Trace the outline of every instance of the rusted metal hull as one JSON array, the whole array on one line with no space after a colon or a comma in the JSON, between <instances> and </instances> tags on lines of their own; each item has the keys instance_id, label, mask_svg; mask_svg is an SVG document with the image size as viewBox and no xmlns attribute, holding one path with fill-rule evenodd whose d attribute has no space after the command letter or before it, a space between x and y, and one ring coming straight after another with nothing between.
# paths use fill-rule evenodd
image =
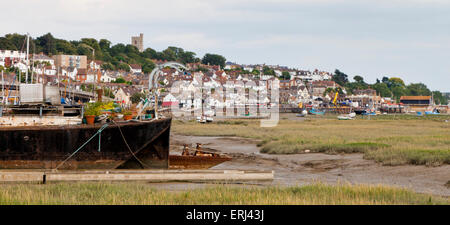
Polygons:
<instances>
[{"instance_id":1,"label":"rusted metal hull","mask_svg":"<svg viewBox=\"0 0 450 225\"><path fill-rule=\"evenodd\" d=\"M150 168L167 169L168 167L171 118L151 121L112 123L101 132L100 139L100 152L99 148L99 136L95 137L58 169L119 169L123 168L134 169ZM53 169L73 153L98 131L102 125L43 126L11 127L0 127L0 169ZM133 153L134 157L125 143L124 137ZM120 129L123 132L124 139L121 134Z\"/></svg>"},{"instance_id":2,"label":"rusted metal hull","mask_svg":"<svg viewBox=\"0 0 450 225\"><path fill-rule=\"evenodd\" d=\"M230 157L222 156L213 157L203 156L192 156L170 155L169 158L169 168L172 169L207 169L224 162L231 160L231 158Z\"/></svg>"}]
</instances>

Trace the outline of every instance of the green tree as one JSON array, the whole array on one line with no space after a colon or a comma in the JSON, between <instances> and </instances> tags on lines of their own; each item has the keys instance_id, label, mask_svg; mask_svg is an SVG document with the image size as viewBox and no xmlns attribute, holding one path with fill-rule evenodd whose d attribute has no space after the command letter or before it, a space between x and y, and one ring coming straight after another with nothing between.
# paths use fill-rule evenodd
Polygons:
<instances>
[{"instance_id":1,"label":"green tree","mask_svg":"<svg viewBox=\"0 0 450 225\"><path fill-rule=\"evenodd\" d=\"M406 87L405 95L416 96L431 96L431 92L424 83L412 83L407 86Z\"/></svg>"},{"instance_id":2,"label":"green tree","mask_svg":"<svg viewBox=\"0 0 450 225\"><path fill-rule=\"evenodd\" d=\"M102 64L101 67L103 70L107 70L111 71L116 69L115 68L113 64L109 62L106 62Z\"/></svg>"},{"instance_id":3,"label":"green tree","mask_svg":"<svg viewBox=\"0 0 450 225\"><path fill-rule=\"evenodd\" d=\"M67 54L72 55L77 54L77 50L76 46L75 46L71 43L65 40L59 39L55 39L55 45L57 53L58 54Z\"/></svg>"},{"instance_id":4,"label":"green tree","mask_svg":"<svg viewBox=\"0 0 450 225\"><path fill-rule=\"evenodd\" d=\"M153 63L154 62L148 59L147 58L144 64L143 63L142 69L143 73L147 74L152 72L152 71L155 67L156 65Z\"/></svg>"},{"instance_id":5,"label":"green tree","mask_svg":"<svg viewBox=\"0 0 450 225\"><path fill-rule=\"evenodd\" d=\"M203 57L202 62L203 64L218 65L222 67L220 68L224 68L225 66L226 58L222 56L217 54L212 54L208 53Z\"/></svg>"},{"instance_id":6,"label":"green tree","mask_svg":"<svg viewBox=\"0 0 450 225\"><path fill-rule=\"evenodd\" d=\"M193 52L188 51L183 53L180 56L178 61L179 61L184 64L189 63L194 63L196 59L196 54Z\"/></svg>"},{"instance_id":7,"label":"green tree","mask_svg":"<svg viewBox=\"0 0 450 225\"><path fill-rule=\"evenodd\" d=\"M131 72L129 71L131 70L129 65L125 63L119 63L117 67L115 68L119 70L123 70L127 72Z\"/></svg>"},{"instance_id":8,"label":"green tree","mask_svg":"<svg viewBox=\"0 0 450 225\"><path fill-rule=\"evenodd\" d=\"M113 56L115 56L121 53L124 53L125 51L125 45L121 43L119 43L115 45L110 48L110 54Z\"/></svg>"},{"instance_id":9,"label":"green tree","mask_svg":"<svg viewBox=\"0 0 450 225\"><path fill-rule=\"evenodd\" d=\"M144 57L152 59L156 59L157 57L157 53L154 49L150 48L148 48L144 50L143 55Z\"/></svg>"},{"instance_id":10,"label":"green tree","mask_svg":"<svg viewBox=\"0 0 450 225\"><path fill-rule=\"evenodd\" d=\"M275 71L271 68L267 66L263 66L263 74L266 75L271 75L275 76Z\"/></svg>"},{"instance_id":11,"label":"green tree","mask_svg":"<svg viewBox=\"0 0 450 225\"><path fill-rule=\"evenodd\" d=\"M348 75L346 75L346 74L342 72L337 69L336 69L334 74L332 78L332 80L336 82L338 84L342 86L344 86L347 82L348 84Z\"/></svg>"},{"instance_id":12,"label":"green tree","mask_svg":"<svg viewBox=\"0 0 450 225\"><path fill-rule=\"evenodd\" d=\"M391 89L394 99L398 102L399 102L401 96L405 95L405 87L401 86L396 86Z\"/></svg>"},{"instance_id":13,"label":"green tree","mask_svg":"<svg viewBox=\"0 0 450 225\"><path fill-rule=\"evenodd\" d=\"M358 76L354 76L353 80L354 78L355 82L360 83L365 83L364 80L365 79L361 76L357 75Z\"/></svg>"},{"instance_id":14,"label":"green tree","mask_svg":"<svg viewBox=\"0 0 450 225\"><path fill-rule=\"evenodd\" d=\"M136 104L140 102L142 100L140 99L145 99L145 97L146 97L144 93L138 92L134 93L131 97L131 100L133 104Z\"/></svg>"},{"instance_id":15,"label":"green tree","mask_svg":"<svg viewBox=\"0 0 450 225\"><path fill-rule=\"evenodd\" d=\"M18 50L16 46L8 39L4 37L0 37L0 49L5 50Z\"/></svg>"},{"instance_id":16,"label":"green tree","mask_svg":"<svg viewBox=\"0 0 450 225\"><path fill-rule=\"evenodd\" d=\"M200 72L207 73L209 70L208 69L201 66L198 66L196 70L195 68L195 72Z\"/></svg>"},{"instance_id":17,"label":"green tree","mask_svg":"<svg viewBox=\"0 0 450 225\"><path fill-rule=\"evenodd\" d=\"M44 53L51 56L52 55L56 54L56 43L55 38L50 34L52 33L49 33L37 38L36 42L41 46Z\"/></svg>"},{"instance_id":18,"label":"green tree","mask_svg":"<svg viewBox=\"0 0 450 225\"><path fill-rule=\"evenodd\" d=\"M112 83L126 83L126 81L123 77L119 77Z\"/></svg>"},{"instance_id":19,"label":"green tree","mask_svg":"<svg viewBox=\"0 0 450 225\"><path fill-rule=\"evenodd\" d=\"M391 88L396 87L405 87L405 83L404 82L401 78L395 77L391 77L390 79L389 77L389 82L388 86Z\"/></svg>"},{"instance_id":20,"label":"green tree","mask_svg":"<svg viewBox=\"0 0 450 225\"><path fill-rule=\"evenodd\" d=\"M390 89L388 87L386 83L377 83L373 85L372 86L372 87L377 93L378 94L382 97L392 97L392 93Z\"/></svg>"},{"instance_id":21,"label":"green tree","mask_svg":"<svg viewBox=\"0 0 450 225\"><path fill-rule=\"evenodd\" d=\"M110 41L105 39L101 39L99 42L99 45L102 50L102 51L106 52L109 51L111 44L111 42Z\"/></svg>"},{"instance_id":22,"label":"green tree","mask_svg":"<svg viewBox=\"0 0 450 225\"><path fill-rule=\"evenodd\" d=\"M175 61L176 59L176 54L172 49L168 48L166 49L162 52L164 60L171 61Z\"/></svg>"},{"instance_id":23,"label":"green tree","mask_svg":"<svg viewBox=\"0 0 450 225\"><path fill-rule=\"evenodd\" d=\"M433 97L435 104L440 105L447 105L448 103L448 99L439 91L433 91L432 94L433 92Z\"/></svg>"},{"instance_id":24,"label":"green tree","mask_svg":"<svg viewBox=\"0 0 450 225\"><path fill-rule=\"evenodd\" d=\"M283 71L281 77L279 78L286 80L290 80L291 76L289 72L287 71Z\"/></svg>"}]
</instances>

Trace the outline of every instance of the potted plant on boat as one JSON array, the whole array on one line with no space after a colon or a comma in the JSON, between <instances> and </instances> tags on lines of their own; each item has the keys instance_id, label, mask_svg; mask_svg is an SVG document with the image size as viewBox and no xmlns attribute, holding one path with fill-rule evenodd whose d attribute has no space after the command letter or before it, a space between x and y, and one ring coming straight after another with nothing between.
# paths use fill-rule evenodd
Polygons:
<instances>
[{"instance_id":1,"label":"potted plant on boat","mask_svg":"<svg viewBox=\"0 0 450 225\"><path fill-rule=\"evenodd\" d=\"M98 106L95 104L92 103L88 104L85 110L84 115L85 115L87 124L91 125L94 124L95 118L95 117L100 115L100 110Z\"/></svg>"},{"instance_id":2,"label":"potted plant on boat","mask_svg":"<svg viewBox=\"0 0 450 225\"><path fill-rule=\"evenodd\" d=\"M123 113L123 116L124 120L127 120L125 121L133 119L132 112L129 110L125 110Z\"/></svg>"}]
</instances>

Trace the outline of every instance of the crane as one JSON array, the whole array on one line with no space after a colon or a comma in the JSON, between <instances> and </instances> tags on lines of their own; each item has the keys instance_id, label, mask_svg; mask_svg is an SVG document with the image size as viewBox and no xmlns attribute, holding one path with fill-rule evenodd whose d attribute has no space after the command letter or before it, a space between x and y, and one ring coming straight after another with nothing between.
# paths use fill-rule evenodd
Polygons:
<instances>
[{"instance_id":1,"label":"crane","mask_svg":"<svg viewBox=\"0 0 450 225\"><path fill-rule=\"evenodd\" d=\"M175 69L181 73L182 69L187 70L187 69L184 65L177 62L167 62L156 66L152 71L149 76L149 89L150 93L148 98L141 101L142 108L141 109L138 115L142 115L142 113L145 109L146 108L150 106L151 102L151 99L154 95L155 101L154 105L155 115L155 119L158 119L157 111L158 101L158 79L159 77L162 73L162 69L166 67L170 67Z\"/></svg>"}]
</instances>

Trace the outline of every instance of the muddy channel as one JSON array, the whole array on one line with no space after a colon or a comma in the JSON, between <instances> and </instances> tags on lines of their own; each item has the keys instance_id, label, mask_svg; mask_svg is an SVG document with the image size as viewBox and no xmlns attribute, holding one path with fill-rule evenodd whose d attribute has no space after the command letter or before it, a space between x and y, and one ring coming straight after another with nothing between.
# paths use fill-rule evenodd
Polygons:
<instances>
[{"instance_id":1,"label":"muddy channel","mask_svg":"<svg viewBox=\"0 0 450 225\"><path fill-rule=\"evenodd\" d=\"M234 137L220 137L186 136L175 134L171 134L171 154L181 154L183 144L187 144L193 146L197 143L203 143L203 149L218 152L232 156L232 160L218 165L210 169L227 169L275 171L275 179L271 182L253 183L257 185L271 185L286 186L303 185L319 181L325 183L334 184L341 183L381 185L385 185L401 187L405 187L420 193L426 193L450 197L450 165L434 167L407 165L399 166L384 166L373 161L363 159L363 154L341 154L333 155L318 153L311 153L284 155L264 154L259 152L257 145L257 141L249 139ZM194 183L190 186L195 187Z\"/></svg>"}]
</instances>

